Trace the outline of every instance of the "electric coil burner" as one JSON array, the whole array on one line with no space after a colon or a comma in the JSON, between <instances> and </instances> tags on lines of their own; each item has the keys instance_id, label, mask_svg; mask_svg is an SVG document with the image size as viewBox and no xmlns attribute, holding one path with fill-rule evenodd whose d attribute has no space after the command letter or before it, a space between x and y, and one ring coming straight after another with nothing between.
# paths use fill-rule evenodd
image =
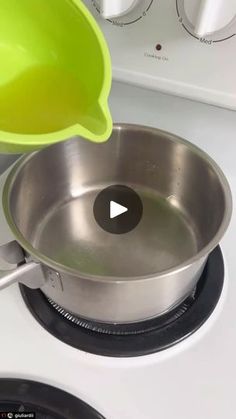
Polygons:
<instances>
[{"instance_id":1,"label":"electric coil burner","mask_svg":"<svg viewBox=\"0 0 236 419\"><path fill-rule=\"evenodd\" d=\"M210 255L202 275L196 288L188 298L176 308L170 312L156 318L133 324L113 325L94 322L78 318L67 312L52 301L47 299L40 290L33 290L21 285L20 288L25 302L32 314L41 325L53 335L65 343L84 351L104 356L123 357L140 356L160 351L176 344L189 336L197 330L209 317L213 311L220 297L224 280L224 267L223 258L219 245Z\"/></svg>"},{"instance_id":2,"label":"electric coil burner","mask_svg":"<svg viewBox=\"0 0 236 419\"><path fill-rule=\"evenodd\" d=\"M105 419L100 414L91 407L79 399L61 390L41 383L30 381L15 379L0 379L0 417L12 418L17 417L22 417L31 414L36 419Z\"/></svg>"}]
</instances>

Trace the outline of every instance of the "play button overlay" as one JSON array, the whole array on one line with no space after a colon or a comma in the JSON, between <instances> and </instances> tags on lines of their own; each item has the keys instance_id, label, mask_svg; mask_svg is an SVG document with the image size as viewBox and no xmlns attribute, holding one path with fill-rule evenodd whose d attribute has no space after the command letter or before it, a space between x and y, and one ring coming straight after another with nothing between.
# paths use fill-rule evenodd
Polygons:
<instances>
[{"instance_id":1,"label":"play button overlay","mask_svg":"<svg viewBox=\"0 0 236 419\"><path fill-rule=\"evenodd\" d=\"M143 209L142 201L137 193L129 187L121 185L113 185L102 190L96 197L93 209L95 219L99 226L108 233L117 234L124 234L133 230L139 223L142 217Z\"/></svg>"},{"instance_id":2,"label":"play button overlay","mask_svg":"<svg viewBox=\"0 0 236 419\"><path fill-rule=\"evenodd\" d=\"M120 215L128 211L128 208L125 207L117 203L118 202L111 201L110 204L110 217L111 219L115 218Z\"/></svg>"}]
</instances>

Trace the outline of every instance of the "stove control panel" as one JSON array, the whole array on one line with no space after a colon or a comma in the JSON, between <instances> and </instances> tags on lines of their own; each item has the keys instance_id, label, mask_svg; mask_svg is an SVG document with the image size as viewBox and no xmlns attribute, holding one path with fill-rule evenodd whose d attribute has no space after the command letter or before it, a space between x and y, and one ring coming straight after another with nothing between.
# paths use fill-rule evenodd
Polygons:
<instances>
[{"instance_id":1,"label":"stove control panel","mask_svg":"<svg viewBox=\"0 0 236 419\"><path fill-rule=\"evenodd\" d=\"M146 12L147 13L152 2L151 0L94 0L94 4L97 10L103 18L109 21L115 25L121 26L134 23L146 16Z\"/></svg>"},{"instance_id":2,"label":"stove control panel","mask_svg":"<svg viewBox=\"0 0 236 419\"><path fill-rule=\"evenodd\" d=\"M108 42L112 58L114 79L208 103L236 110L236 0L83 0L98 22Z\"/></svg>"},{"instance_id":3,"label":"stove control panel","mask_svg":"<svg viewBox=\"0 0 236 419\"><path fill-rule=\"evenodd\" d=\"M210 41L218 41L225 40L235 34L236 24L236 0L177 0L176 7L177 5L177 14L179 19L187 31L198 39L205 37Z\"/></svg>"}]
</instances>

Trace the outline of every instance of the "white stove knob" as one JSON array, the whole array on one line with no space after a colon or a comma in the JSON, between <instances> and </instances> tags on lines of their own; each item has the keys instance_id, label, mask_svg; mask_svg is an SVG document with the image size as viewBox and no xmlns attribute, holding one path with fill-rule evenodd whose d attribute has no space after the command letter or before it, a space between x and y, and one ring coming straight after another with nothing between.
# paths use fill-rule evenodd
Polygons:
<instances>
[{"instance_id":1,"label":"white stove knob","mask_svg":"<svg viewBox=\"0 0 236 419\"><path fill-rule=\"evenodd\" d=\"M188 19L193 26L195 34L202 37L212 33L217 32L224 28L235 18L236 14L236 0L184 0L184 6L186 15Z\"/></svg>"},{"instance_id":2,"label":"white stove knob","mask_svg":"<svg viewBox=\"0 0 236 419\"><path fill-rule=\"evenodd\" d=\"M122 16L128 13L135 8L138 3L142 0L99 0L100 6L100 10L101 16L107 19L118 18L116 17Z\"/></svg>"}]
</instances>

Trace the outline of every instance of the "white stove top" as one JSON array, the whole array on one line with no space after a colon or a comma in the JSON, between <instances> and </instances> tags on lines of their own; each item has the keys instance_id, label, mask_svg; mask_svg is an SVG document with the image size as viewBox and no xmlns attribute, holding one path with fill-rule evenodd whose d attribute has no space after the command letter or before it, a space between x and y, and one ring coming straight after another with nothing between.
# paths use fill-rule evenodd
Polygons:
<instances>
[{"instance_id":1,"label":"white stove top","mask_svg":"<svg viewBox=\"0 0 236 419\"><path fill-rule=\"evenodd\" d=\"M122 359L101 357L83 352L66 345L55 338L40 326L27 309L16 285L0 292L0 377L25 378L43 382L63 389L75 395L91 405L108 419L212 419L235 419L236 360L236 330L235 326L236 310L236 267L235 246L236 216L234 212L229 229L222 243L226 266L225 285L222 296L214 313L201 329L189 338L170 349L156 354L135 358ZM130 122L154 126L170 131L191 141L209 153L221 167L229 180L233 194L233 199L236 199L236 112L213 107L120 84L114 84L110 101L114 120L121 122ZM13 238L7 228L1 209L0 218L1 244ZM0 183L4 183L4 175Z\"/></svg>"}]
</instances>

